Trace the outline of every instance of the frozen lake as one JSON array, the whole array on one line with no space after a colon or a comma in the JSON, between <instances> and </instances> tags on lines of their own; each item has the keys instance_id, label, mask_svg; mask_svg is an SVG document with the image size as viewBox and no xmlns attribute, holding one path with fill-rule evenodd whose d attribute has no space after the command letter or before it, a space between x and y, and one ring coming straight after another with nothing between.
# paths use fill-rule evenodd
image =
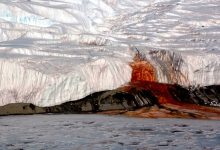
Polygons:
<instances>
[{"instance_id":1,"label":"frozen lake","mask_svg":"<svg viewBox=\"0 0 220 150\"><path fill-rule=\"evenodd\" d=\"M87 115L74 115L38 115L16 116L4 116L0 117L0 150L15 149L34 150L38 149L57 150L92 149L110 149L114 150L125 149L149 149L147 150L166 149L178 150L185 149L194 149L198 150L205 149L211 149L220 150L220 121L196 120L174 119L150 119L130 118L121 116Z\"/></svg>"}]
</instances>

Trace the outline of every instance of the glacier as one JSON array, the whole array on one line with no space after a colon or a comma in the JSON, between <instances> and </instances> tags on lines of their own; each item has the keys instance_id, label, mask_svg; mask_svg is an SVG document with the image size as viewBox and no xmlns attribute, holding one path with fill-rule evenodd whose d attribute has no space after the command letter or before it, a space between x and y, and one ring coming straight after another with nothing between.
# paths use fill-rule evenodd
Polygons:
<instances>
[{"instance_id":1,"label":"glacier","mask_svg":"<svg viewBox=\"0 0 220 150\"><path fill-rule=\"evenodd\" d=\"M55 1L33 0L1 0L0 5L0 74L0 106L12 103L31 103L37 106L45 107L57 105L67 102L81 99L88 95L96 92L115 89L125 86L131 82L132 76L132 68L131 63L135 63L134 59L137 54L152 65L155 71L156 82L160 83L177 84L181 85L185 87L192 86L199 86L220 85L220 79L220 4L218 0L193 0L189 1L185 0L152 0L148 1L142 0L95 0L59 0Z\"/></svg>"}]
</instances>

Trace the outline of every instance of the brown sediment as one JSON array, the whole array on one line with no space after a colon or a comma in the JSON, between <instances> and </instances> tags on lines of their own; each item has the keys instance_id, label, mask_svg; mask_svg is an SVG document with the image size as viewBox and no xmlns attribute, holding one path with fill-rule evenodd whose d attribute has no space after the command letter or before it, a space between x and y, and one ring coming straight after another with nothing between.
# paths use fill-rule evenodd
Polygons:
<instances>
[{"instance_id":1,"label":"brown sediment","mask_svg":"<svg viewBox=\"0 0 220 150\"><path fill-rule=\"evenodd\" d=\"M115 110L99 112L99 113L103 114L112 115L124 115L132 117L151 118L176 118L195 119L203 119L216 120L220 120L220 109L218 108L214 108L202 106L196 106L195 108L195 104L191 105L193 104L183 105L183 106L172 104L164 104L160 106L155 105L150 107L143 107L132 111L126 110Z\"/></svg>"}]
</instances>

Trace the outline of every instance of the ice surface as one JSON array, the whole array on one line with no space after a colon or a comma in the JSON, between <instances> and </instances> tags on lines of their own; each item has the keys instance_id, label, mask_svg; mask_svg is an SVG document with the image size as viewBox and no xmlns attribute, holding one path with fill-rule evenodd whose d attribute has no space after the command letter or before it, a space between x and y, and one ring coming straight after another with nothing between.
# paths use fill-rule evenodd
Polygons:
<instances>
[{"instance_id":1,"label":"ice surface","mask_svg":"<svg viewBox=\"0 0 220 150\"><path fill-rule=\"evenodd\" d=\"M219 130L220 126L219 121L193 120L175 119L147 119L119 117L116 116L112 117L97 115L34 115L30 116L16 116L0 117L0 149L26 149L30 150L41 149L45 149L52 150L57 149L61 150L84 149L89 149L93 150L100 149L107 149L116 150L125 149L130 150L143 149L154 150L152 149L168 150L191 149L195 150L208 149L219 150L220 131Z\"/></svg>"},{"instance_id":2,"label":"ice surface","mask_svg":"<svg viewBox=\"0 0 220 150\"><path fill-rule=\"evenodd\" d=\"M192 85L207 85L220 84L220 15L220 4L218 0L205 0L201 1L195 0L157 0L153 1L139 0L92 0L61 0L57 1L29 0L1 0L0 5L0 106L10 103L25 102L32 103L38 106L50 106L63 103L72 100L78 100L90 94L98 91L115 89L126 84L130 81L132 70L129 64L133 61L136 47L140 50L153 65L156 69L158 82L169 83L177 83L185 86ZM166 50L165 52L151 53L158 50ZM171 70L168 68L172 66Z\"/></svg>"}]
</instances>

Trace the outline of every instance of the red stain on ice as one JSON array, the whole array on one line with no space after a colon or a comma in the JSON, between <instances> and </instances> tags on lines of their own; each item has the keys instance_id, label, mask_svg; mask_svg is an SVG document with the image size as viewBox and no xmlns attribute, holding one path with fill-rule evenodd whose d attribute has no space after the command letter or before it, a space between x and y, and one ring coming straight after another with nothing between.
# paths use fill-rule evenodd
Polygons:
<instances>
[{"instance_id":1,"label":"red stain on ice","mask_svg":"<svg viewBox=\"0 0 220 150\"><path fill-rule=\"evenodd\" d=\"M137 87L137 88L140 87L149 90L158 98L160 103L174 103L176 102L169 93L169 92L168 88L170 87L169 84L164 84L158 83L156 76L156 72L155 69L152 64L145 60L141 60L137 55L134 60L135 60L131 65L133 71L132 72L131 85Z\"/></svg>"},{"instance_id":2,"label":"red stain on ice","mask_svg":"<svg viewBox=\"0 0 220 150\"><path fill-rule=\"evenodd\" d=\"M196 104L192 104L184 102L181 102L177 100L171 95L170 90L170 89L174 87L174 85L168 84L158 83L156 75L156 71L153 65L149 63L149 62L145 60L141 60L138 56L136 56L133 63L131 65L132 69L133 69L131 82L130 86L124 87L124 90L128 91L133 87L140 89L150 90L158 100L159 104L167 107L181 111L196 112L196 113L200 112L204 112L208 114L216 113L220 115L220 110L218 109L204 106L200 106ZM175 92L175 87L174 90Z\"/></svg>"}]
</instances>

